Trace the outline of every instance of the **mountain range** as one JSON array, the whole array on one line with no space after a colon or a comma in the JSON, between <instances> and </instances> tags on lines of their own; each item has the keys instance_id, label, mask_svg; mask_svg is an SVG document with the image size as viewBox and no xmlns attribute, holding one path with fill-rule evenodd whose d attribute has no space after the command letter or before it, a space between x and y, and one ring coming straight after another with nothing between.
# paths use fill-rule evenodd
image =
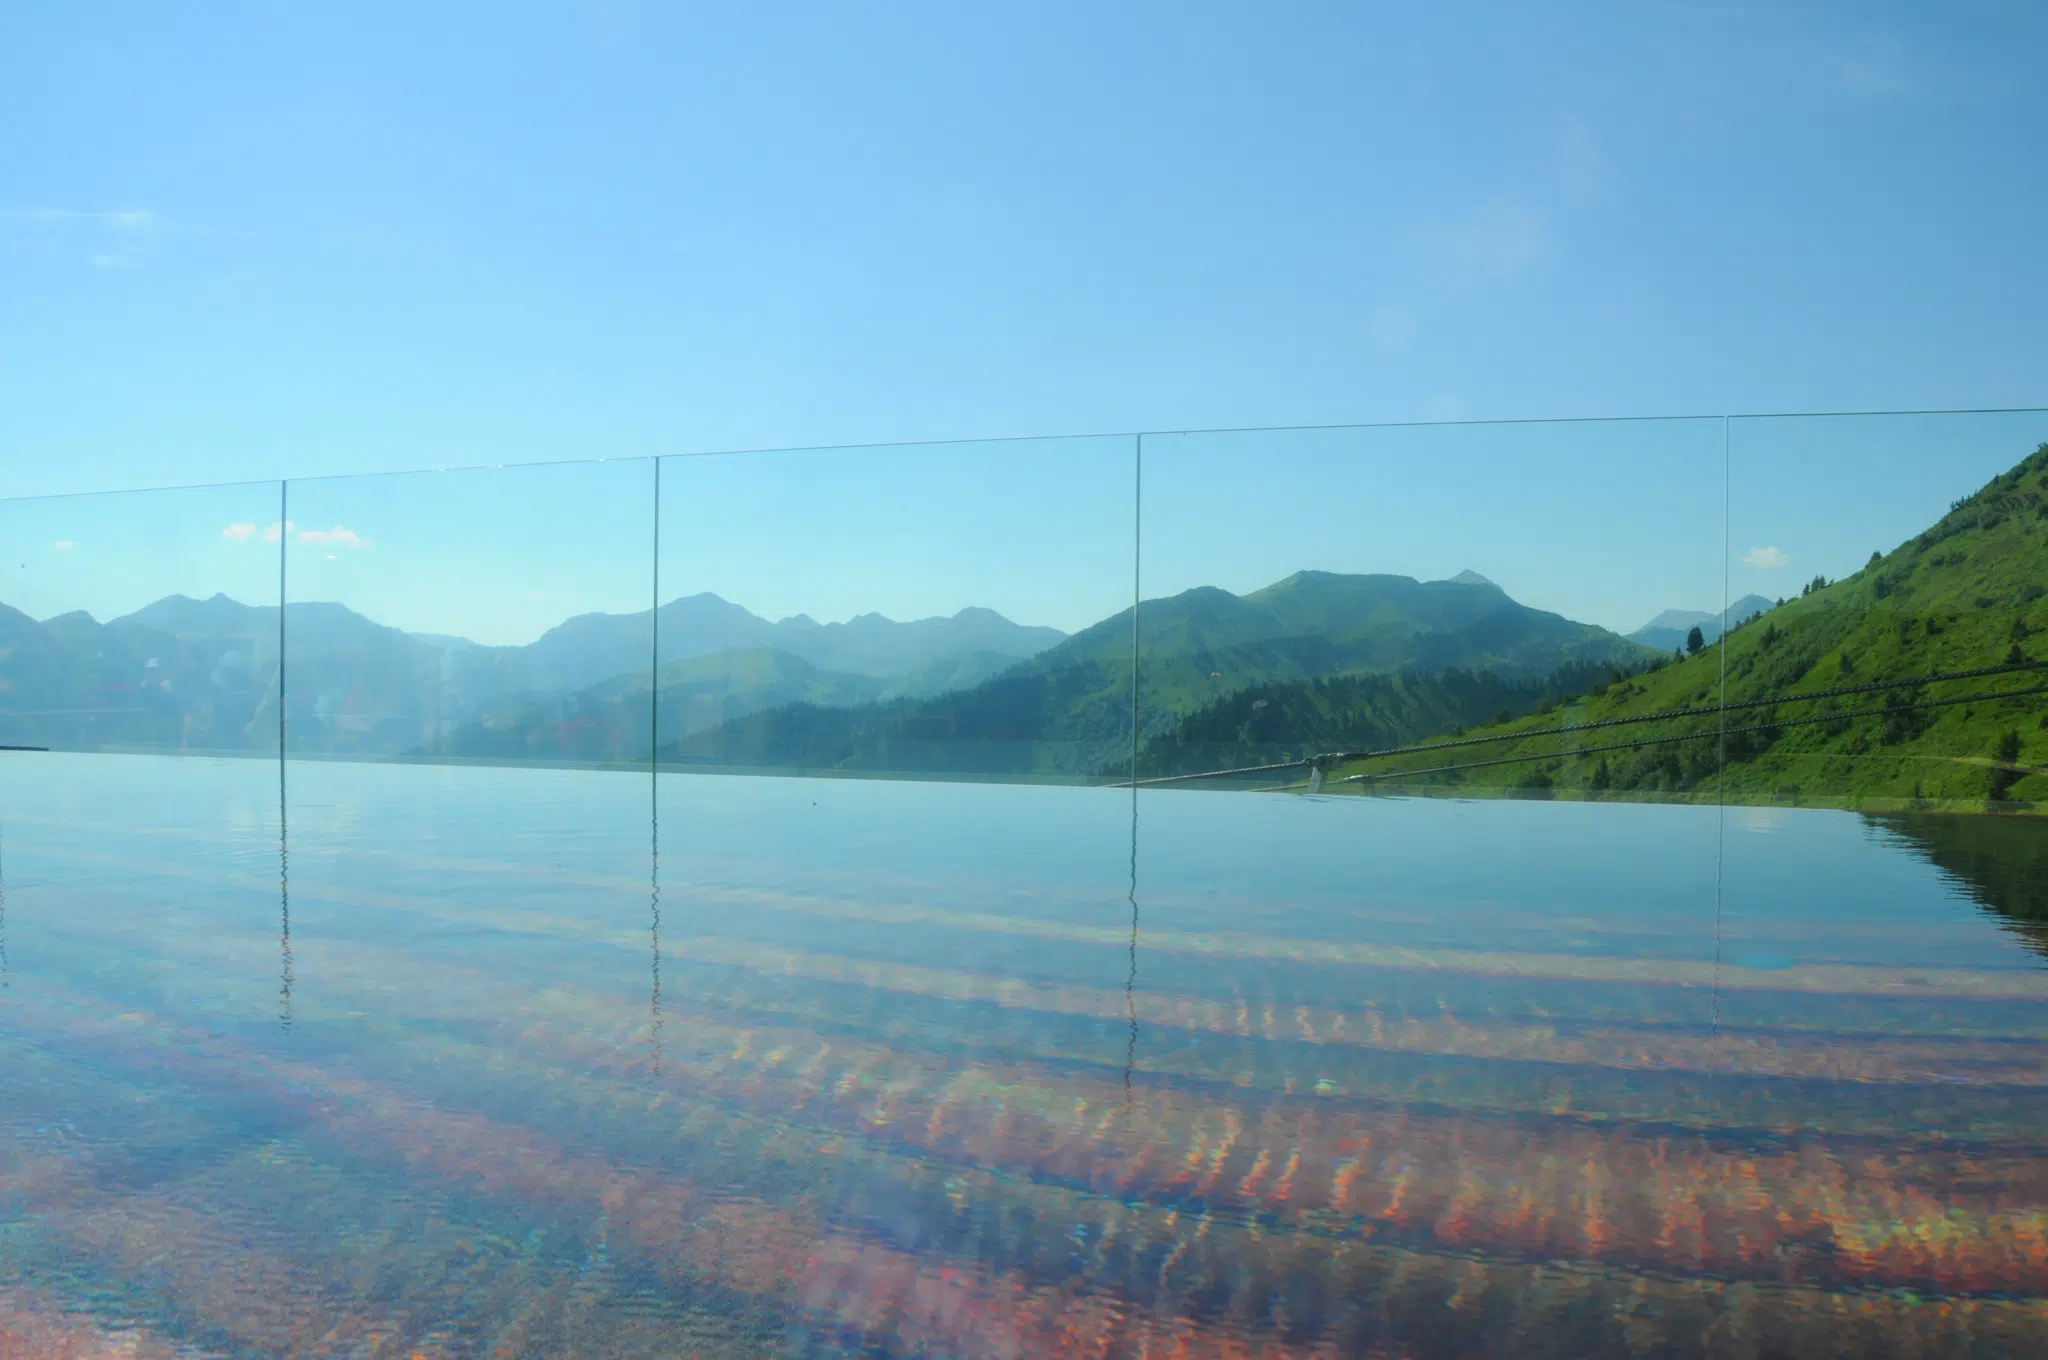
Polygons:
<instances>
[{"instance_id":1,"label":"mountain range","mask_svg":"<svg viewBox=\"0 0 2048 1360\"><path fill-rule=\"evenodd\" d=\"M282 613L290 657L286 688L290 745L304 754L440 754L446 737L504 712L547 708L550 699L638 673L642 694L658 631L665 680L677 666L755 676L730 658L772 652L766 671L804 672L806 680L756 686L735 680L732 688L766 703L807 696L845 702L971 685L1065 638L1059 630L1021 626L986 608L901 624L871 613L843 623L821 624L802 616L770 622L714 595L701 594L632 615L578 615L524 646L483 646L463 638L402 632L334 603L292 603ZM72 749L165 746L228 751L275 749L280 645L278 606L252 606L219 594L203 601L174 595L104 624L79 611L38 621L0 604L0 741Z\"/></svg>"},{"instance_id":2,"label":"mountain range","mask_svg":"<svg viewBox=\"0 0 2048 1360\"><path fill-rule=\"evenodd\" d=\"M1133 717L1133 615L1128 609L1073 636L1016 624L985 608L901 624L873 614L829 625L800 616L772 622L706 593L636 614L575 616L524 647L497 647L389 628L335 603L294 603L285 609L289 746L299 754L615 762L644 760L658 741L664 758L685 763L930 772L1103 774L1128 765ZM1406 723L1524 711L1559 667L1636 665L1649 653L1610 632L1522 606L1476 572L1446 581L1304 572L1243 596L1210 587L1141 603L1136 623L1143 656L1140 736L1169 742L1187 715L1248 687L1325 677L1399 675ZM277 607L173 596L103 624L80 612L38 621L0 605L0 741L71 749L154 748L259 752L276 748L280 621ZM662 665L649 670L658 631Z\"/></svg>"},{"instance_id":3,"label":"mountain range","mask_svg":"<svg viewBox=\"0 0 2048 1360\"><path fill-rule=\"evenodd\" d=\"M1657 655L1606 630L1521 605L1485 578L1426 582L1396 575L1350 575L1305 570L1243 597L1214 587L1197 588L1113 615L979 685L930 697L832 708L805 701L768 707L662 744L661 759L687 764L749 765L811 770L1106 776L1129 770L1134 716L1141 743L1171 733L1188 714L1249 686L1337 676L1486 673L1492 681L1536 682L1570 664L1638 666ZM1134 648L1142 680L1133 700Z\"/></svg>"},{"instance_id":4,"label":"mountain range","mask_svg":"<svg viewBox=\"0 0 2048 1360\"><path fill-rule=\"evenodd\" d=\"M1668 610L1629 637L1524 606L1477 572L1442 581L1304 571L1243 595L1208 586L1141 602L1072 635L1016 624L985 608L901 624L871 613L839 624L765 619L714 595L689 596L634 615L578 615L521 648L399 631L330 602L264 606L172 596L104 624L78 611L38 621L0 604L0 743L90 749L274 750L279 722L280 622L289 645L286 726L296 753L428 759L576 760L813 771L1100 779L1145 775L1193 773L1454 737L1484 742L1470 761L1430 751L1352 769L1411 791L1841 803L1882 811L2030 803L2048 793L2048 680L2036 659L2048 617L2048 444L1891 552L1781 605L1748 595L1721 613ZM1694 625L1708 641L1699 657L1673 656ZM1595 737L1555 729L1607 723Z\"/></svg>"}]
</instances>

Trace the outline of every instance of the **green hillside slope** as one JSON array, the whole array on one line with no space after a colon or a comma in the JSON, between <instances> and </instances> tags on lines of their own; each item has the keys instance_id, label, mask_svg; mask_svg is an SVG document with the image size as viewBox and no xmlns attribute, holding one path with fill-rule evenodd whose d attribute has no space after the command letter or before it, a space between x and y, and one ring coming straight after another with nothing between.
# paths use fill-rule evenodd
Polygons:
<instances>
[{"instance_id":1,"label":"green hillside slope","mask_svg":"<svg viewBox=\"0 0 2048 1360\"><path fill-rule=\"evenodd\" d=\"M1568 704L1463 739L1508 738L1343 767L1338 776L1364 775L1360 788L1675 798L1901 808L2030 803L2048 795L2048 694L2026 693L2048 683L2039 667L2048 619L2048 444L1954 507L1929 529L1840 582L1822 584L1683 662L1585 694ZM1615 724L1574 733L1554 729L1595 722ZM1653 715L1691 709L1692 715L1648 721Z\"/></svg>"},{"instance_id":2,"label":"green hillside slope","mask_svg":"<svg viewBox=\"0 0 2048 1360\"><path fill-rule=\"evenodd\" d=\"M1450 670L1433 676L1406 671L1395 675L1340 676L1250 686L1209 702L1145 742L1138 756L1142 777L1154 778L1278 762L1329 751L1382 749L1496 720L1496 715L1521 716L1614 674L1607 663L1576 663L1542 679L1506 678L1489 671Z\"/></svg>"}]
</instances>

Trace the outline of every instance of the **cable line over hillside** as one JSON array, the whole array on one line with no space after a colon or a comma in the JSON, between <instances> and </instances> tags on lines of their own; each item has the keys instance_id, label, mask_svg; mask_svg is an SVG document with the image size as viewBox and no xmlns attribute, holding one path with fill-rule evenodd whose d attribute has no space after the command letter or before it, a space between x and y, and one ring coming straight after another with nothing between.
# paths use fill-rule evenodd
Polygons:
<instances>
[{"instance_id":1,"label":"cable line over hillside","mask_svg":"<svg viewBox=\"0 0 2048 1360\"><path fill-rule=\"evenodd\" d=\"M1887 716L1894 713L2048 694L2048 686L2038 686L2027 689L1989 692L1912 704L1860 710L1732 728L1720 729L1597 746L1434 767L1345 776L1332 782L1349 783L1412 777L1629 750L1692 741L1848 721L1870 716Z\"/></svg>"},{"instance_id":2,"label":"cable line over hillside","mask_svg":"<svg viewBox=\"0 0 2048 1360\"><path fill-rule=\"evenodd\" d=\"M1306 767L1321 771L1339 764L1577 733L1629 725L1715 715L1853 695L1919 687L1928 684L2039 670L2048 662L2031 660L1995 666L1745 700L1529 730L1485 735L1359 752L1331 752L1284 761L1212 771L1156 777L1135 782L1145 786L1276 772ZM1730 734L1935 707L1972 701L1960 699L1889 707L1733 730ZM1582 752L1558 752L1547 755L1463 764L1442 769L1466 769L1544 759ZM1622 750L1719 734L1714 732L1582 750ZM2027 690L1994 697L2012 697L2044 691ZM1339 783L1379 776L1350 776ZM1405 775L1439 771L1403 771Z\"/></svg>"}]
</instances>

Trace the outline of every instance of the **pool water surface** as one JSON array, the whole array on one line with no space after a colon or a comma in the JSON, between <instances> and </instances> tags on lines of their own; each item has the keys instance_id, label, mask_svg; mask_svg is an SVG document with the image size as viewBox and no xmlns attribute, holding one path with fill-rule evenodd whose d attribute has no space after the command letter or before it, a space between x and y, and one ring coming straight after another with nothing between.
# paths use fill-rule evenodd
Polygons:
<instances>
[{"instance_id":1,"label":"pool water surface","mask_svg":"<svg viewBox=\"0 0 2048 1360\"><path fill-rule=\"evenodd\" d=\"M1944 849L1947 824L1812 810L1431 800L304 762L265 761L11 753L0 767L0 1355L269 1356L2015 1356L2048 1353L2048 969L2039 931ZM2035 824L2003 818L1995 835L2039 859Z\"/></svg>"}]
</instances>

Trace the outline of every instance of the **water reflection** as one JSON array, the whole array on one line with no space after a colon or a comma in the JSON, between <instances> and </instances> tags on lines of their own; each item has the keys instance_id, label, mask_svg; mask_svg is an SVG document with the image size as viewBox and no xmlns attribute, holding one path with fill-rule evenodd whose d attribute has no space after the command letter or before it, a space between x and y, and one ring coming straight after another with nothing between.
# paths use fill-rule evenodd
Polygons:
<instances>
[{"instance_id":1,"label":"water reflection","mask_svg":"<svg viewBox=\"0 0 2048 1360\"><path fill-rule=\"evenodd\" d=\"M1137 792L653 776L331 766L314 775L361 823L303 813L279 841L279 928L247 908L269 894L206 811L228 800L191 767L173 834L80 838L8 824L7 852L37 894L35 978L0 1015L0 1175L16 1225L0 1258L0 1328L21 1289L50 1317L118 1320L136 1353L578 1354L1496 1356L2025 1353L2048 1321L2048 971L1937 876L1932 863L2038 905L2038 840L1801 812L1755 827L1709 808L1469 804L1160 793ZM294 931L320 950L297 1043L263 1043L270 985L234 962L281 947L287 1021ZM165 800L148 764L79 756L126 784L95 787L116 829ZM116 928L139 912L166 922L145 958ZM662 817L689 842L660 855Z\"/></svg>"},{"instance_id":2,"label":"water reflection","mask_svg":"<svg viewBox=\"0 0 2048 1360\"><path fill-rule=\"evenodd\" d=\"M1867 814L1866 821L1882 835L1912 850L1942 871L1964 893L1997 916L2027 947L2048 959L2048 819L2032 816L1935 813Z\"/></svg>"}]
</instances>

